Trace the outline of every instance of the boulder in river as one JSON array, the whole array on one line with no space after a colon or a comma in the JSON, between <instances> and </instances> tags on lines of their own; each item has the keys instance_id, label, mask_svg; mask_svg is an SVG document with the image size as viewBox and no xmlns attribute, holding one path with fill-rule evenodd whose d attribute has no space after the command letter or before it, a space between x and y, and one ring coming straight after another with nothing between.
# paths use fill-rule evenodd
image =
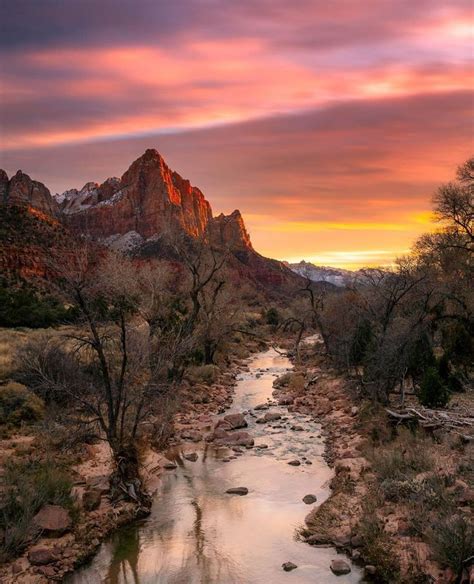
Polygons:
<instances>
[{"instance_id":1,"label":"boulder in river","mask_svg":"<svg viewBox=\"0 0 474 584\"><path fill-rule=\"evenodd\" d=\"M171 461L168 461L164 463L163 468L167 470L173 470L177 468L177 464L175 462Z\"/></svg>"},{"instance_id":2,"label":"boulder in river","mask_svg":"<svg viewBox=\"0 0 474 584\"><path fill-rule=\"evenodd\" d=\"M351 568L349 564L345 561L341 559L336 559L331 561L330 568L332 572L336 575L343 575L348 574L351 572Z\"/></svg>"},{"instance_id":3,"label":"boulder in river","mask_svg":"<svg viewBox=\"0 0 474 584\"><path fill-rule=\"evenodd\" d=\"M194 462L198 460L198 454L195 452L190 452L188 453L184 453L183 456L184 459L189 461Z\"/></svg>"},{"instance_id":4,"label":"boulder in river","mask_svg":"<svg viewBox=\"0 0 474 584\"><path fill-rule=\"evenodd\" d=\"M302 499L304 503L309 505L314 503L317 501L317 497L315 495L311 494L307 494Z\"/></svg>"},{"instance_id":5,"label":"boulder in river","mask_svg":"<svg viewBox=\"0 0 474 584\"><path fill-rule=\"evenodd\" d=\"M299 460L295 459L296 460L292 460L288 462L288 465L295 466L300 466L301 464L301 462Z\"/></svg>"},{"instance_id":6,"label":"boulder in river","mask_svg":"<svg viewBox=\"0 0 474 584\"><path fill-rule=\"evenodd\" d=\"M234 487L226 490L226 493L229 494L234 494L242 496L247 495L249 491L248 492L248 488L244 487Z\"/></svg>"},{"instance_id":7,"label":"boulder in river","mask_svg":"<svg viewBox=\"0 0 474 584\"><path fill-rule=\"evenodd\" d=\"M291 562L286 562L282 564L282 567L284 571L289 572L297 568L297 565Z\"/></svg>"},{"instance_id":8,"label":"boulder in river","mask_svg":"<svg viewBox=\"0 0 474 584\"><path fill-rule=\"evenodd\" d=\"M266 413L265 413L263 418L265 422L274 421L281 419L281 414L280 414L276 412L268 412Z\"/></svg>"},{"instance_id":9,"label":"boulder in river","mask_svg":"<svg viewBox=\"0 0 474 584\"><path fill-rule=\"evenodd\" d=\"M233 414L229 414L224 417L224 421L229 425L231 429L235 430L244 428L248 426L248 424L243 413L235 413Z\"/></svg>"},{"instance_id":10,"label":"boulder in river","mask_svg":"<svg viewBox=\"0 0 474 584\"><path fill-rule=\"evenodd\" d=\"M221 433L219 428L215 433L216 437L215 441L216 445L227 446L234 446L253 447L254 443L254 440L248 432L244 431L229 432L225 432Z\"/></svg>"}]
</instances>

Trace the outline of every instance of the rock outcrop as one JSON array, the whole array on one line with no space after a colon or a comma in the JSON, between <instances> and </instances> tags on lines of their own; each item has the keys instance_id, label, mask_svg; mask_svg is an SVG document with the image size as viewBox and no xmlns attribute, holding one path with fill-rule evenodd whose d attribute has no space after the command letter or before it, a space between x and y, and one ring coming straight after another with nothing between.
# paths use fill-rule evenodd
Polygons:
<instances>
[{"instance_id":1,"label":"rock outcrop","mask_svg":"<svg viewBox=\"0 0 474 584\"><path fill-rule=\"evenodd\" d=\"M48 222L55 221L56 229L71 235L71 239L85 236L117 251L133 255L140 260L156 257L177 260L165 234L176 232L207 241L214 249L231 252L228 257L228 268L235 281L248 280L260 288L273 291L290 289L301 285L300 278L280 262L263 257L254 250L241 213L237 210L230 214L213 217L211 207L201 191L168 167L161 155L155 149L149 149L133 163L121 178L111 177L101 184L89 181L79 190L73 188L53 198L45 186L20 171L10 179L4 171L0 171L0 201L12 209L23 206L30 213L42 214L38 225L43 231ZM10 251L0 254L0 261L10 271L25 276L31 271L41 272L22 253L20 258L12 263L11 258L25 245L25 237L9 237L8 245Z\"/></svg>"},{"instance_id":2,"label":"rock outcrop","mask_svg":"<svg viewBox=\"0 0 474 584\"><path fill-rule=\"evenodd\" d=\"M212 219L209 224L209 235L211 243L219 247L228 247L234 250L242 249L247 250L253 250L249 235L246 229L243 218L239 210L236 210L228 216L222 214Z\"/></svg>"},{"instance_id":3,"label":"rock outcrop","mask_svg":"<svg viewBox=\"0 0 474 584\"><path fill-rule=\"evenodd\" d=\"M58 205L45 185L40 182L33 180L26 174L20 170L10 179L5 171L0 169L0 202L7 205L30 206L48 215L53 216L57 215L58 211Z\"/></svg>"},{"instance_id":4,"label":"rock outcrop","mask_svg":"<svg viewBox=\"0 0 474 584\"><path fill-rule=\"evenodd\" d=\"M97 239L103 239L113 236L121 236L133 231L145 239L174 228L178 228L195 237L203 235L212 216L211 208L202 192L169 168L160 154L155 150L149 149L129 167L120 179L108 179L102 184L88 183L79 191L73 189L60 196L62 211L65 223L78 233L85 234Z\"/></svg>"}]
</instances>

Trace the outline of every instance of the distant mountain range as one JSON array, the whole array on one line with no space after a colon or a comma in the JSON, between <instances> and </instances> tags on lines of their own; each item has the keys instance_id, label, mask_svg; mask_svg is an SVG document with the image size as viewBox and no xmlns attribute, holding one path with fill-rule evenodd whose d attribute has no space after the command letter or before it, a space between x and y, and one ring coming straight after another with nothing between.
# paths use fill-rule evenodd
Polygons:
<instances>
[{"instance_id":1,"label":"distant mountain range","mask_svg":"<svg viewBox=\"0 0 474 584\"><path fill-rule=\"evenodd\" d=\"M326 282L342 288L353 282L360 274L360 272L324 266L318 266L303 260L298 263L292 263L284 262L292 271L301 276L309 279L315 282Z\"/></svg>"}]
</instances>

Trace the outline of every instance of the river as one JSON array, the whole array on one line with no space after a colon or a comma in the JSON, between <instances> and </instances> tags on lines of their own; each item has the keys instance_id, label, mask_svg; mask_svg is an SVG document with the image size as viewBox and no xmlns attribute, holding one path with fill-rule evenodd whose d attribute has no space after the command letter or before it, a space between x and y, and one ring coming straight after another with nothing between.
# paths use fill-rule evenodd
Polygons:
<instances>
[{"instance_id":1,"label":"river","mask_svg":"<svg viewBox=\"0 0 474 584\"><path fill-rule=\"evenodd\" d=\"M255 439L255 447L240 454L210 445L191 445L200 457L194 462L186 461L178 450L170 451L168 456L178 461L178 469L167 472L155 497L151 515L144 520L120 529L102 545L94 559L67 579L68 584L262 584L344 584L361 582L361 571L354 565L349 575L335 576L329 568L332 559L341 558L333 548L314 548L298 540L295 533L312 507L301 502L306 494L315 494L318 505L329 496L328 482L333 474L322 457L324 446L320 425L304 415L288 413L287 408L272 405L269 411L281 413L283 419L269 424L255 424L256 417L248 415L249 431ZM273 380L291 368L291 362L273 349L254 355L248 362L249 369L238 376L232 408L227 413L249 411L260 403L272 402ZM247 496L225 494L226 488L243 486L250 490ZM283 571L282 563L291 561L299 567L290 572ZM295 467L287 464L292 459L301 459L302 465ZM300 426L296 432L290 428ZM255 416L266 412L254 412Z\"/></svg>"}]
</instances>

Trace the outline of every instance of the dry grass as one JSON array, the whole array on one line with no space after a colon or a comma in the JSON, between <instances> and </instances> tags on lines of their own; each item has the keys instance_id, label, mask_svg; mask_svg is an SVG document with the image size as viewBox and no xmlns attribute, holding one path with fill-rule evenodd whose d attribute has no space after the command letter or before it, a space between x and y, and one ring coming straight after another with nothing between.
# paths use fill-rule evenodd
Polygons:
<instances>
[{"instance_id":1,"label":"dry grass","mask_svg":"<svg viewBox=\"0 0 474 584\"><path fill-rule=\"evenodd\" d=\"M51 337L56 337L72 333L76 329L69 325L56 328L40 329L34 329L20 328L14 329L0 328L0 383L11 378L15 372L16 368L16 356L19 350L26 345L29 341L40 338L44 336Z\"/></svg>"}]
</instances>

